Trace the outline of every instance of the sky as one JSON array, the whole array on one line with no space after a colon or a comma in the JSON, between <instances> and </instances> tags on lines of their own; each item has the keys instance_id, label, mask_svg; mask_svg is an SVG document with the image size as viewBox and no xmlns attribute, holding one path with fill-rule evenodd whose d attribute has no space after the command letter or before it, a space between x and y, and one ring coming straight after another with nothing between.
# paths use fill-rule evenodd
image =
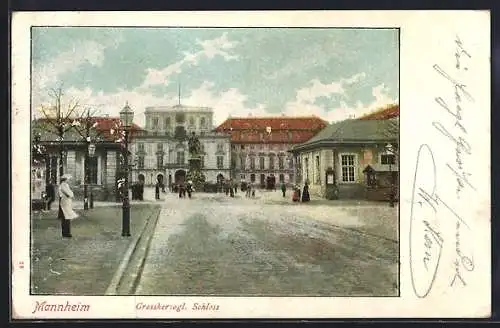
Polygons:
<instances>
[{"instance_id":1,"label":"sky","mask_svg":"<svg viewBox=\"0 0 500 328\"><path fill-rule=\"evenodd\" d=\"M61 88L64 93L63 104L77 101L82 108L90 108L102 115L117 116L127 101L135 113L135 123L144 126L144 109L149 106L166 106L179 104L179 88L183 105L212 107L214 111L214 122L217 126L230 116L235 117L288 115L293 116L315 115L332 122L363 114L386 105L398 103L399 87L399 42L398 31L394 29L326 29L295 28L116 28L78 27L38 27L32 29L32 112L39 116L38 107L51 104L50 89Z\"/></svg>"}]
</instances>

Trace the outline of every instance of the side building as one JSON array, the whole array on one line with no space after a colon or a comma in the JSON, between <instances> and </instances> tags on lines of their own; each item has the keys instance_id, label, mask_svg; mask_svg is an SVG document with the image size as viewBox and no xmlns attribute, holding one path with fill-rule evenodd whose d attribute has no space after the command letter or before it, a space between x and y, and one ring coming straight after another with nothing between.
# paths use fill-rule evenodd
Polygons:
<instances>
[{"instance_id":1,"label":"side building","mask_svg":"<svg viewBox=\"0 0 500 328\"><path fill-rule=\"evenodd\" d=\"M329 124L317 116L295 117L279 116L281 117L261 117L229 118L215 129L219 133L228 135L231 139L231 177L238 182L246 181L256 184L262 188L267 187L273 187L282 182L292 184L300 180L300 163L288 152L293 146L307 141Z\"/></svg>"},{"instance_id":2,"label":"side building","mask_svg":"<svg viewBox=\"0 0 500 328\"><path fill-rule=\"evenodd\" d=\"M32 143L42 147L44 152L37 155L37 166L43 168L43 183L58 185L60 181L59 170L61 150L63 155L63 168L65 174L70 174L74 178L70 181L76 199L83 198L83 191L86 180L85 176L87 167L87 184L92 191L95 200L110 201L120 200L116 188L118 179L124 176L125 169L122 156L123 144L116 141L116 134L112 132L120 126L120 117L90 117L93 127L89 132L89 138L85 138L74 128L68 129L64 135L64 140L59 140L55 128L51 119L39 119L32 121ZM131 141L142 129L134 123L131 128ZM80 125L84 124L82 118L75 118L67 121L67 127L80 120ZM89 145L94 146L94 154L89 155Z\"/></svg>"},{"instance_id":3,"label":"side building","mask_svg":"<svg viewBox=\"0 0 500 328\"><path fill-rule=\"evenodd\" d=\"M148 185L153 185L159 180L169 186L183 182L189 169L188 137L194 132L199 139L203 149L202 164L202 170L207 182L215 182L219 179L229 177L230 171L230 140L227 135L214 132L212 128L213 112L212 108L178 105L174 106L167 106L147 107L145 111L145 128L135 136L134 141L131 146L131 150L133 157L133 171L132 175L133 181L141 181Z\"/></svg>"},{"instance_id":4,"label":"side building","mask_svg":"<svg viewBox=\"0 0 500 328\"><path fill-rule=\"evenodd\" d=\"M388 186L392 183L396 190L398 185L399 157L399 105L394 105L356 119L351 119L331 124L307 142L294 146L291 151L301 162L302 179L300 185L308 182L311 193L323 197L327 197L327 170L332 172L333 179L328 183L337 186L338 193L337 197L341 199L367 199L367 190L379 187ZM379 173L379 179L369 179L368 171L375 171Z\"/></svg>"}]
</instances>

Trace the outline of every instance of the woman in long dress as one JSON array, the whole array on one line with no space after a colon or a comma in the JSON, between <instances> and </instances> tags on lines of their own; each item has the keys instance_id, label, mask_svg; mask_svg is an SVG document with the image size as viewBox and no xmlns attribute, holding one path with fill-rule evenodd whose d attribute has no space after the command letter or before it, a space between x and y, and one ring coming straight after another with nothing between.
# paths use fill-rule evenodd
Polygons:
<instances>
[{"instance_id":1,"label":"woman in long dress","mask_svg":"<svg viewBox=\"0 0 500 328\"><path fill-rule=\"evenodd\" d=\"M306 202L310 201L309 189L308 182L306 182L303 188L302 197L302 202Z\"/></svg>"},{"instance_id":2,"label":"woman in long dress","mask_svg":"<svg viewBox=\"0 0 500 328\"><path fill-rule=\"evenodd\" d=\"M71 221L79 216L72 208L72 199L75 197L67 181L72 177L69 175L63 175L60 183L58 192L60 201L60 214L62 214L61 220L62 234L63 237L70 238L72 237L71 233L70 224Z\"/></svg>"}]
</instances>

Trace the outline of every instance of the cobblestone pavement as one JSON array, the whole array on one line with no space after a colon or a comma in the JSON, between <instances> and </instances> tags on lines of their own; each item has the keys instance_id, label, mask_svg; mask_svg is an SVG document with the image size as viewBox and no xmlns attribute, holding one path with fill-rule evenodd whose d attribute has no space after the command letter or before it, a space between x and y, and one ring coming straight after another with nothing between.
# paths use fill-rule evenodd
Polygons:
<instances>
[{"instance_id":1,"label":"cobblestone pavement","mask_svg":"<svg viewBox=\"0 0 500 328\"><path fill-rule=\"evenodd\" d=\"M398 271L399 245L397 241L397 208L389 208L386 203L345 203L339 202L294 204L288 197L283 199L278 192L259 192L254 200L246 198L240 191L234 199L221 194L194 194L193 199L180 199L172 194L165 195L160 216L136 294L141 295L170 295L313 296L394 296L398 294Z\"/></svg>"}]
</instances>

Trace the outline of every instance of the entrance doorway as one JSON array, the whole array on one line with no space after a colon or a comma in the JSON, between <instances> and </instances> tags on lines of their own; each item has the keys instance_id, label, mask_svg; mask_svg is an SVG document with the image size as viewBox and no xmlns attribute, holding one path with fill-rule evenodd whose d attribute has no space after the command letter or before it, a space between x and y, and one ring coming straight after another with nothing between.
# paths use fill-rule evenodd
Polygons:
<instances>
[{"instance_id":1,"label":"entrance doorway","mask_svg":"<svg viewBox=\"0 0 500 328\"><path fill-rule=\"evenodd\" d=\"M160 185L162 185L164 180L164 178L163 174L158 174L157 176L157 180Z\"/></svg>"},{"instance_id":2,"label":"entrance doorway","mask_svg":"<svg viewBox=\"0 0 500 328\"><path fill-rule=\"evenodd\" d=\"M144 174L139 174L138 176L138 180L140 184L144 184L145 182L145 178Z\"/></svg>"},{"instance_id":3,"label":"entrance doorway","mask_svg":"<svg viewBox=\"0 0 500 328\"><path fill-rule=\"evenodd\" d=\"M177 170L174 175L175 183L176 184L181 184L185 182L186 176L186 171L184 170Z\"/></svg>"}]
</instances>

